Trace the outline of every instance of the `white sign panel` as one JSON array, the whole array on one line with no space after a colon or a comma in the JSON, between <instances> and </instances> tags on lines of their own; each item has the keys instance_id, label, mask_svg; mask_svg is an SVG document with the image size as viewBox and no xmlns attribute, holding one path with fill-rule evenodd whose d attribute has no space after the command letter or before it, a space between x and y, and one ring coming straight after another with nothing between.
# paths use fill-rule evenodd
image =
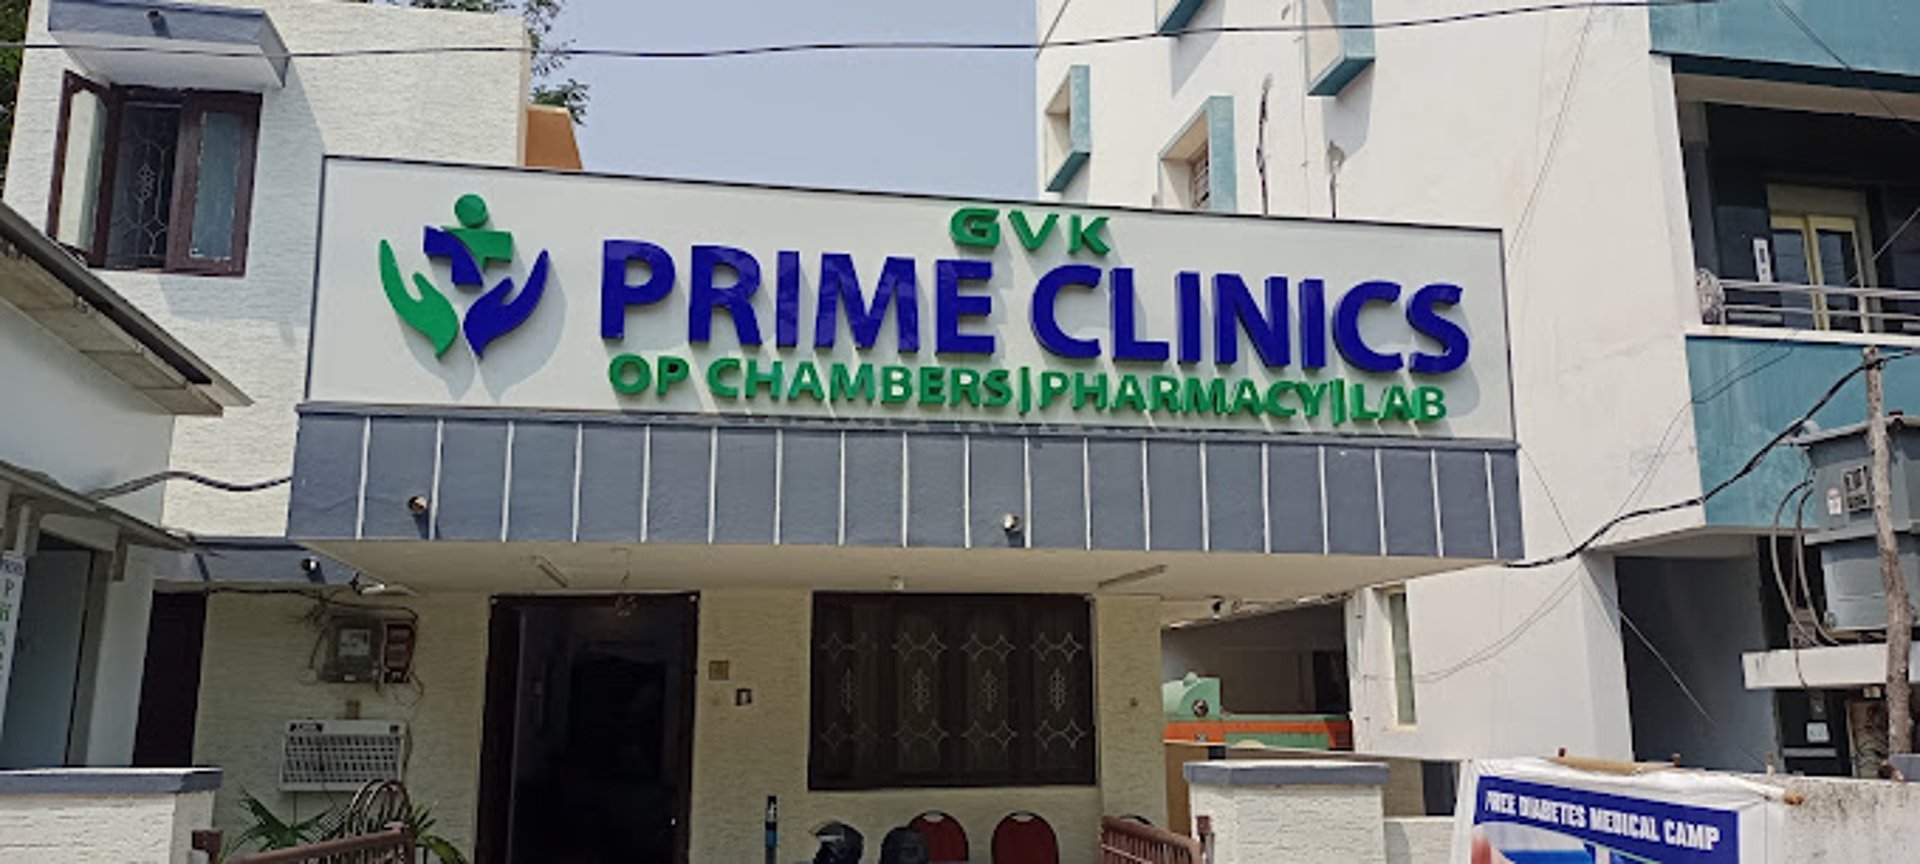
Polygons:
<instances>
[{"instance_id":1,"label":"white sign panel","mask_svg":"<svg viewBox=\"0 0 1920 864\"><path fill-rule=\"evenodd\" d=\"M1513 436L1500 237L1498 232L906 197L338 159L327 162L308 399L320 402L1250 430L1511 440Z\"/></svg>"},{"instance_id":2,"label":"white sign panel","mask_svg":"<svg viewBox=\"0 0 1920 864\"><path fill-rule=\"evenodd\" d=\"M4 724L4 712L13 659L26 571L26 558L18 552L0 552L0 724Z\"/></svg>"},{"instance_id":3,"label":"white sign panel","mask_svg":"<svg viewBox=\"0 0 1920 864\"><path fill-rule=\"evenodd\" d=\"M1463 764L1451 859L1456 864L1754 864L1783 864L1785 813L1781 790L1727 775L1679 770L1630 775L1602 774L1575 770L1544 759L1479 760Z\"/></svg>"}]
</instances>

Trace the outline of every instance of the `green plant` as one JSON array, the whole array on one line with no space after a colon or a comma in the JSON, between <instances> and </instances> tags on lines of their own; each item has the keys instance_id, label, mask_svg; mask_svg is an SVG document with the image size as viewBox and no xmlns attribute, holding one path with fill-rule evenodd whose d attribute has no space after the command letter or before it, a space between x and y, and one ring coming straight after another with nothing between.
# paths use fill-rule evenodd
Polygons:
<instances>
[{"instance_id":1,"label":"green plant","mask_svg":"<svg viewBox=\"0 0 1920 864\"><path fill-rule=\"evenodd\" d=\"M227 850L229 854L245 849L250 844L263 851L289 848L313 842L325 833L322 826L334 815L330 809L304 820L290 822L281 818L268 806L250 793L243 791L240 804L250 821L243 831L234 837Z\"/></svg>"},{"instance_id":2,"label":"green plant","mask_svg":"<svg viewBox=\"0 0 1920 864\"><path fill-rule=\"evenodd\" d=\"M331 807L307 819L291 822L282 818L263 802L244 791L240 802L250 821L228 846L227 855L246 850L251 843L255 851L279 850L347 836L350 823L343 808ZM469 860L451 841L431 831L437 820L429 806L411 806L402 821L411 830L417 849L425 852L440 864L469 864Z\"/></svg>"},{"instance_id":3,"label":"green plant","mask_svg":"<svg viewBox=\"0 0 1920 864\"><path fill-rule=\"evenodd\" d=\"M450 841L430 831L436 820L429 806L419 805L412 808L406 819L406 823L412 831L417 848L425 851L442 864L468 864L468 859Z\"/></svg>"}]
</instances>

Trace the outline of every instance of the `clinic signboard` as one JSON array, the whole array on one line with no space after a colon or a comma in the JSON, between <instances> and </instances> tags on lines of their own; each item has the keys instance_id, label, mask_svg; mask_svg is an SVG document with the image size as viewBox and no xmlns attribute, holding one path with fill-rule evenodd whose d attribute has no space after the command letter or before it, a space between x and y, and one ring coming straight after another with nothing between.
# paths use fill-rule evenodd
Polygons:
<instances>
[{"instance_id":1,"label":"clinic signboard","mask_svg":"<svg viewBox=\"0 0 1920 864\"><path fill-rule=\"evenodd\" d=\"M1452 857L1454 864L1772 864L1781 860L1784 815L1781 790L1729 775L1695 771L1664 770L1641 773L1599 773L1576 770L1544 759L1482 760L1463 764Z\"/></svg>"},{"instance_id":2,"label":"clinic signboard","mask_svg":"<svg viewBox=\"0 0 1920 864\"><path fill-rule=\"evenodd\" d=\"M789 189L330 158L326 169L308 396L309 402L1150 428L1512 440L1513 430L1500 235L1495 231L1227 216Z\"/></svg>"}]
</instances>

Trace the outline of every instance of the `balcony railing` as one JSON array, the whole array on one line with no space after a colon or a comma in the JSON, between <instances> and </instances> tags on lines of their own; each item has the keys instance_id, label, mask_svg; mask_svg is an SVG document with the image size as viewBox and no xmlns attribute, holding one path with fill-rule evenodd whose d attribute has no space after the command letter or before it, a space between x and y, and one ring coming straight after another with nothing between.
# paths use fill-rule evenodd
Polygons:
<instances>
[{"instance_id":1,"label":"balcony railing","mask_svg":"<svg viewBox=\"0 0 1920 864\"><path fill-rule=\"evenodd\" d=\"M1920 335L1920 290L1810 285L1721 279L1702 270L1696 278L1703 324L1821 331Z\"/></svg>"}]
</instances>

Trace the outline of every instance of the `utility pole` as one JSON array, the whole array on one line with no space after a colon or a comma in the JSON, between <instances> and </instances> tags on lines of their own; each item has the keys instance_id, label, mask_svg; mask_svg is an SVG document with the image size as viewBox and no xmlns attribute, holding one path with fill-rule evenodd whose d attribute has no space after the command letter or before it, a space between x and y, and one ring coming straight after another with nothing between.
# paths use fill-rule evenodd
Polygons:
<instances>
[{"instance_id":1,"label":"utility pole","mask_svg":"<svg viewBox=\"0 0 1920 864\"><path fill-rule=\"evenodd\" d=\"M1888 621L1885 695L1889 718L1888 750L1891 755L1912 753L1912 723L1910 703L1909 662L1912 640L1913 614L1900 561L1892 514L1890 440L1884 406L1883 362L1876 347L1866 347L1862 353L1866 372L1867 410L1867 440L1870 453L1870 487L1881 573L1886 597Z\"/></svg>"}]
</instances>

